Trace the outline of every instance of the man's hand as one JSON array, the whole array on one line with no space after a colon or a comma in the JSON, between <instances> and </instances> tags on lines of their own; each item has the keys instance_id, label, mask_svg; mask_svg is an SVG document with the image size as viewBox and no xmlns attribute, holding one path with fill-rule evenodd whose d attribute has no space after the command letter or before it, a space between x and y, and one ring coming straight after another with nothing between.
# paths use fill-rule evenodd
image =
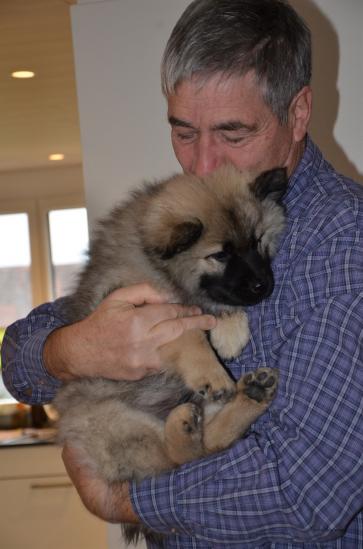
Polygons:
<instances>
[{"instance_id":1,"label":"man's hand","mask_svg":"<svg viewBox=\"0 0 363 549\"><path fill-rule=\"evenodd\" d=\"M124 482L108 484L96 475L92 468L86 465L83 454L77 449L66 446L63 448L62 457L66 470L76 489L84 505L91 513L108 522L113 523L131 523L138 524L139 520L132 507L129 496L128 482Z\"/></svg>"},{"instance_id":2,"label":"man's hand","mask_svg":"<svg viewBox=\"0 0 363 549\"><path fill-rule=\"evenodd\" d=\"M109 295L89 316L77 323L57 329L49 335L45 344L43 357L46 369L52 375L60 379L67 380L79 377L102 377L118 380L138 380L150 373L157 371L163 367L159 350L162 346L180 336L183 332L193 329L210 330L216 325L216 319L210 315L202 315L197 307L187 307L177 304L168 303L168 296L157 291L147 284L140 284L119 289Z\"/></svg>"}]
</instances>

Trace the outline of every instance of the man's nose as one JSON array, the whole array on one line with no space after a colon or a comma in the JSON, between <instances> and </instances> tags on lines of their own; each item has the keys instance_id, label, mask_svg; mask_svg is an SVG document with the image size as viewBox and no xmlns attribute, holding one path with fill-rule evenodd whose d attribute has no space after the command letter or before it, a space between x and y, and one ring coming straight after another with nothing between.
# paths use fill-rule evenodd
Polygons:
<instances>
[{"instance_id":1,"label":"man's nose","mask_svg":"<svg viewBox=\"0 0 363 549\"><path fill-rule=\"evenodd\" d=\"M194 150L194 155L192 166L192 173L198 176L204 176L216 170L222 163L221 158L215 145L209 138L205 139L201 138L195 143Z\"/></svg>"}]
</instances>

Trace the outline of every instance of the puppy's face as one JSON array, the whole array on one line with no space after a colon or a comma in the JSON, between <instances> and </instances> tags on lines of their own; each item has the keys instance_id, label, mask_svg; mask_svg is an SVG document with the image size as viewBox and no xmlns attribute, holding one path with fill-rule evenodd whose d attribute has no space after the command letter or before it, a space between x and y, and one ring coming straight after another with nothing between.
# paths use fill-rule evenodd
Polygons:
<instances>
[{"instance_id":1,"label":"puppy's face","mask_svg":"<svg viewBox=\"0 0 363 549\"><path fill-rule=\"evenodd\" d=\"M190 188L186 185L183 189L189 197L189 205L179 202L179 207L173 208L171 204L165 209L166 216L160 215L159 238L152 250L152 257L178 288L184 301L200 305L204 311L217 313L236 307L255 305L272 293L274 285L271 261L280 234L284 225L284 216L281 199L287 187L287 177L284 169L271 170L255 178L238 172L232 167L225 168L201 180L193 179ZM176 185L172 192L177 192Z\"/></svg>"},{"instance_id":2,"label":"puppy's face","mask_svg":"<svg viewBox=\"0 0 363 549\"><path fill-rule=\"evenodd\" d=\"M273 277L268 256L262 253L260 245L261 237L257 238L252 234L250 239L240 247L238 242L228 240L223 243L221 250L208 255L204 260L206 264L204 272L200 277L200 287L209 299L217 303L234 306L246 306L256 304L271 294L273 287Z\"/></svg>"}]
</instances>

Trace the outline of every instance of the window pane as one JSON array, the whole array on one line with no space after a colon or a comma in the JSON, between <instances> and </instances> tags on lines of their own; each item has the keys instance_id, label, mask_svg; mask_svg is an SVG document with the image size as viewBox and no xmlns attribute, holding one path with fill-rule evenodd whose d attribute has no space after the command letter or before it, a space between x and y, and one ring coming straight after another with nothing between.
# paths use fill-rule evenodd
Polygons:
<instances>
[{"instance_id":1,"label":"window pane","mask_svg":"<svg viewBox=\"0 0 363 549\"><path fill-rule=\"evenodd\" d=\"M29 235L28 215L25 213L18 213L14 214L0 214L0 236L1 240L0 247L0 348L4 332L4 328L16 320L27 315L32 307L31 268L31 259ZM6 391L0 374L0 401L4 401L12 396Z\"/></svg>"},{"instance_id":2,"label":"window pane","mask_svg":"<svg viewBox=\"0 0 363 549\"><path fill-rule=\"evenodd\" d=\"M49 223L51 254L53 297L56 298L69 293L74 289L78 274L85 263L88 244L88 232L87 213L85 208L73 208L71 209L53 210L49 212Z\"/></svg>"},{"instance_id":3,"label":"window pane","mask_svg":"<svg viewBox=\"0 0 363 549\"><path fill-rule=\"evenodd\" d=\"M0 215L0 236L1 240L0 251L0 326L5 327L17 319L25 316L30 310L32 306L31 273L31 260L29 234L28 215L25 213L10 214Z\"/></svg>"}]
</instances>

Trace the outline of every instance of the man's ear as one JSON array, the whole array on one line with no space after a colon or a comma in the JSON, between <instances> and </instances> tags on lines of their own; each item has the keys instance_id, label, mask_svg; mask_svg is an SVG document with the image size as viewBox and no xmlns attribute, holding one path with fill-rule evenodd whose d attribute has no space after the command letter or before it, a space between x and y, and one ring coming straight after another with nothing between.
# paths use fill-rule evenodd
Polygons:
<instances>
[{"instance_id":1,"label":"man's ear","mask_svg":"<svg viewBox=\"0 0 363 549\"><path fill-rule=\"evenodd\" d=\"M289 124L291 124L293 129L293 135L295 142L301 142L304 138L307 132L311 115L312 103L312 91L310 86L304 86L296 95L291 102L289 109Z\"/></svg>"},{"instance_id":2,"label":"man's ear","mask_svg":"<svg viewBox=\"0 0 363 549\"><path fill-rule=\"evenodd\" d=\"M172 228L166 244L163 248L157 247L153 250L164 260L170 259L176 255L190 248L200 237L203 231L203 225L199 219L194 219L196 220L182 222L176 225Z\"/></svg>"},{"instance_id":3,"label":"man's ear","mask_svg":"<svg viewBox=\"0 0 363 549\"><path fill-rule=\"evenodd\" d=\"M268 198L280 204L288 186L288 180L286 168L276 168L261 173L250 185L252 191L258 199L262 201L266 198Z\"/></svg>"}]
</instances>

